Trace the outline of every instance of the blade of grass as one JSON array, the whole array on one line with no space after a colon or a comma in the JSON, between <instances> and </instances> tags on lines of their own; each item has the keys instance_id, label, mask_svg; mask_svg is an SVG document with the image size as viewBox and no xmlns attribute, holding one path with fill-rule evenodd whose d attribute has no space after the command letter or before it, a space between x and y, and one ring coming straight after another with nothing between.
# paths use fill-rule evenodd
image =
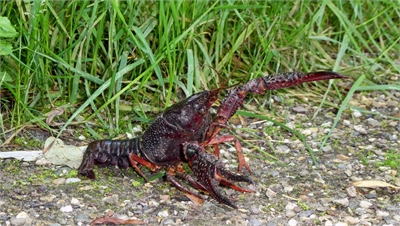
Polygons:
<instances>
[{"instance_id":1,"label":"blade of grass","mask_svg":"<svg viewBox=\"0 0 400 226\"><path fill-rule=\"evenodd\" d=\"M80 107L76 110L60 130L58 133L57 138L59 137L72 120L84 110L89 104L93 102L96 97L102 94L104 90L106 90L109 86L111 82L111 79L109 79L101 85ZM127 66L122 70L117 73L115 78L118 79L128 72L130 71L139 65L144 63L144 59L141 59L136 62ZM89 120L97 114L99 112L96 112L90 116L87 120ZM133 82L135 82L141 78L145 73L144 73L140 76L138 76L136 81ZM114 96L113 100L118 97ZM109 105L106 102L105 106ZM99 108L98 111L99 111L103 108ZM120 92L125 90L124 89L120 91ZM108 101L111 102L112 100Z\"/></svg>"},{"instance_id":2,"label":"blade of grass","mask_svg":"<svg viewBox=\"0 0 400 226\"><path fill-rule=\"evenodd\" d=\"M332 127L329 132L325 137L321 144L320 149L322 149L332 133L340 119L341 116L345 108L347 108L348 105L354 93L355 92L357 91L359 86L361 85L365 78L365 75L361 75L363 76L360 76L349 91L342 103L337 113L333 124Z\"/></svg>"},{"instance_id":3,"label":"blade of grass","mask_svg":"<svg viewBox=\"0 0 400 226\"><path fill-rule=\"evenodd\" d=\"M316 165L317 167L318 163L315 157L314 153L312 149L308 144L305 137L299 132L296 130L290 128L284 124L270 118L260 115L248 112L242 110L238 110L236 113L239 115L240 115L248 117L252 117L264 120L269 121L275 124L292 133L299 139L302 141L310 155L315 166Z\"/></svg>"}]
</instances>

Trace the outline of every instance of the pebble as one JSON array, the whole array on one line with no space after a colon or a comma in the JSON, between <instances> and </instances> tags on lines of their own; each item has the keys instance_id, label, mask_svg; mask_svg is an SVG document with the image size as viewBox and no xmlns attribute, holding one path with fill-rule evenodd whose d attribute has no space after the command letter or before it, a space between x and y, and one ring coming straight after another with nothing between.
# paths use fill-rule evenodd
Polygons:
<instances>
[{"instance_id":1,"label":"pebble","mask_svg":"<svg viewBox=\"0 0 400 226\"><path fill-rule=\"evenodd\" d=\"M35 165L49 165L52 163L50 161L45 158L40 158L42 159L38 159L35 163Z\"/></svg>"},{"instance_id":2,"label":"pebble","mask_svg":"<svg viewBox=\"0 0 400 226\"><path fill-rule=\"evenodd\" d=\"M250 211L253 215L257 215L260 214L261 211L256 207L255 206L251 206Z\"/></svg>"},{"instance_id":3,"label":"pebble","mask_svg":"<svg viewBox=\"0 0 400 226\"><path fill-rule=\"evenodd\" d=\"M75 223L81 222L82 223L89 223L90 221L90 219L88 215L84 214L77 214L79 215L75 215L74 218Z\"/></svg>"},{"instance_id":4,"label":"pebble","mask_svg":"<svg viewBox=\"0 0 400 226\"><path fill-rule=\"evenodd\" d=\"M159 212L158 211L157 216L165 218L169 216L168 210L164 210Z\"/></svg>"},{"instance_id":5,"label":"pebble","mask_svg":"<svg viewBox=\"0 0 400 226\"><path fill-rule=\"evenodd\" d=\"M392 217L395 221L400 222L400 215L395 215Z\"/></svg>"},{"instance_id":6,"label":"pebble","mask_svg":"<svg viewBox=\"0 0 400 226\"><path fill-rule=\"evenodd\" d=\"M296 226L297 225L297 221L295 219L291 219L290 221L289 219L288 225L291 226Z\"/></svg>"},{"instance_id":7,"label":"pebble","mask_svg":"<svg viewBox=\"0 0 400 226\"><path fill-rule=\"evenodd\" d=\"M277 145L275 152L276 150L276 153L282 154L286 154L290 152L290 148L286 145L279 145L278 147Z\"/></svg>"},{"instance_id":8,"label":"pebble","mask_svg":"<svg viewBox=\"0 0 400 226\"><path fill-rule=\"evenodd\" d=\"M81 179L77 178L69 178L67 179L66 179L65 183L67 184L72 183L76 183L81 181Z\"/></svg>"},{"instance_id":9,"label":"pebble","mask_svg":"<svg viewBox=\"0 0 400 226\"><path fill-rule=\"evenodd\" d=\"M297 215L296 212L292 211L293 210L289 210L287 211L286 212L286 217L291 218L292 218Z\"/></svg>"},{"instance_id":10,"label":"pebble","mask_svg":"<svg viewBox=\"0 0 400 226\"><path fill-rule=\"evenodd\" d=\"M357 195L357 194L356 190L354 186L349 186L351 187L346 188L346 192L349 197L356 197Z\"/></svg>"},{"instance_id":11,"label":"pebble","mask_svg":"<svg viewBox=\"0 0 400 226\"><path fill-rule=\"evenodd\" d=\"M52 202L56 197L55 195L49 194L50 195L40 197L39 200L43 202Z\"/></svg>"},{"instance_id":12,"label":"pebble","mask_svg":"<svg viewBox=\"0 0 400 226\"><path fill-rule=\"evenodd\" d=\"M68 205L60 208L61 212L72 212L73 210L72 206L70 205Z\"/></svg>"},{"instance_id":13,"label":"pebble","mask_svg":"<svg viewBox=\"0 0 400 226\"><path fill-rule=\"evenodd\" d=\"M107 204L116 205L118 205L118 201L119 197L117 194L112 194L114 195L108 196L103 198L102 201L103 202Z\"/></svg>"},{"instance_id":14,"label":"pebble","mask_svg":"<svg viewBox=\"0 0 400 226\"><path fill-rule=\"evenodd\" d=\"M372 127L380 127L381 125L382 124L378 121L372 118L368 118L367 121L368 125L370 125Z\"/></svg>"},{"instance_id":15,"label":"pebble","mask_svg":"<svg viewBox=\"0 0 400 226\"><path fill-rule=\"evenodd\" d=\"M10 221L11 225L15 226L24 225L29 225L31 224L31 220L28 214L27 213L22 211L23 212L18 213L18 215L17 216L10 219Z\"/></svg>"},{"instance_id":16,"label":"pebble","mask_svg":"<svg viewBox=\"0 0 400 226\"><path fill-rule=\"evenodd\" d=\"M333 201L333 202L342 206L347 207L349 204L349 200L348 198L344 198L342 199L337 199Z\"/></svg>"},{"instance_id":17,"label":"pebble","mask_svg":"<svg viewBox=\"0 0 400 226\"><path fill-rule=\"evenodd\" d=\"M43 183L42 179L32 179L31 184L34 186L39 186L43 185Z\"/></svg>"},{"instance_id":18,"label":"pebble","mask_svg":"<svg viewBox=\"0 0 400 226\"><path fill-rule=\"evenodd\" d=\"M71 199L71 204L74 205L79 205L80 203L80 201L78 199L74 198Z\"/></svg>"},{"instance_id":19,"label":"pebble","mask_svg":"<svg viewBox=\"0 0 400 226\"><path fill-rule=\"evenodd\" d=\"M52 182L53 184L58 185L65 184L66 180L65 178L56 178L58 179L54 179Z\"/></svg>"},{"instance_id":20,"label":"pebble","mask_svg":"<svg viewBox=\"0 0 400 226\"><path fill-rule=\"evenodd\" d=\"M249 221L249 225L252 226L261 226L262 224L262 222L258 219L251 218Z\"/></svg>"},{"instance_id":21,"label":"pebble","mask_svg":"<svg viewBox=\"0 0 400 226\"><path fill-rule=\"evenodd\" d=\"M299 216L300 218L312 216L310 215L314 214L314 210L307 210L305 211L301 211L299 214Z\"/></svg>"},{"instance_id":22,"label":"pebble","mask_svg":"<svg viewBox=\"0 0 400 226\"><path fill-rule=\"evenodd\" d=\"M276 197L277 193L272 190L273 189L268 188L266 194L268 198L272 199Z\"/></svg>"},{"instance_id":23,"label":"pebble","mask_svg":"<svg viewBox=\"0 0 400 226\"><path fill-rule=\"evenodd\" d=\"M385 217L390 215L388 214L390 213L379 210L377 210L376 212L376 216L379 217Z\"/></svg>"},{"instance_id":24,"label":"pebble","mask_svg":"<svg viewBox=\"0 0 400 226\"><path fill-rule=\"evenodd\" d=\"M366 135L367 133L366 129L361 125L356 125L352 128L355 128L353 129L363 135Z\"/></svg>"},{"instance_id":25,"label":"pebble","mask_svg":"<svg viewBox=\"0 0 400 226\"><path fill-rule=\"evenodd\" d=\"M285 210L294 210L297 206L298 208L297 204L289 202L285 207Z\"/></svg>"},{"instance_id":26,"label":"pebble","mask_svg":"<svg viewBox=\"0 0 400 226\"><path fill-rule=\"evenodd\" d=\"M160 198L161 200L166 201L170 200L170 196L168 195L161 195Z\"/></svg>"},{"instance_id":27,"label":"pebble","mask_svg":"<svg viewBox=\"0 0 400 226\"><path fill-rule=\"evenodd\" d=\"M352 114L353 114L353 116L357 118L362 116L362 115L359 111L355 110L354 110Z\"/></svg>"},{"instance_id":28,"label":"pebble","mask_svg":"<svg viewBox=\"0 0 400 226\"><path fill-rule=\"evenodd\" d=\"M371 207L372 205L373 204L367 201L362 200L361 202L360 200L360 207L365 208L366 209Z\"/></svg>"},{"instance_id":29,"label":"pebble","mask_svg":"<svg viewBox=\"0 0 400 226\"><path fill-rule=\"evenodd\" d=\"M325 146L321 149L323 150L321 151L328 152L332 151L332 147L329 145Z\"/></svg>"},{"instance_id":30,"label":"pebble","mask_svg":"<svg viewBox=\"0 0 400 226\"><path fill-rule=\"evenodd\" d=\"M312 134L312 131L308 129L306 129L302 131L302 134L306 136L308 136Z\"/></svg>"},{"instance_id":31,"label":"pebble","mask_svg":"<svg viewBox=\"0 0 400 226\"><path fill-rule=\"evenodd\" d=\"M345 218L344 216L344 221L349 224L352 225L358 224L360 221L359 219L351 216L346 216Z\"/></svg>"},{"instance_id":32,"label":"pebble","mask_svg":"<svg viewBox=\"0 0 400 226\"><path fill-rule=\"evenodd\" d=\"M333 225L335 226L348 226L348 224L343 222L339 222L335 224Z\"/></svg>"},{"instance_id":33,"label":"pebble","mask_svg":"<svg viewBox=\"0 0 400 226\"><path fill-rule=\"evenodd\" d=\"M292 108L293 112L297 113L301 113L304 114L308 112L308 109L301 106L296 106Z\"/></svg>"}]
</instances>

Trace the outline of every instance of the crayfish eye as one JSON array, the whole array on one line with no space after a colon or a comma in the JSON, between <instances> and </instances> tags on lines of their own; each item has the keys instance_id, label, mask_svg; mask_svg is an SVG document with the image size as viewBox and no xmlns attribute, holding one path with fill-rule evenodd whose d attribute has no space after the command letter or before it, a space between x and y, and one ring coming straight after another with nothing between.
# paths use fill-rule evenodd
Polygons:
<instances>
[{"instance_id":1,"label":"crayfish eye","mask_svg":"<svg viewBox=\"0 0 400 226\"><path fill-rule=\"evenodd\" d=\"M189 159L193 157L194 155L195 157L196 151L194 149L190 148L186 150L186 154Z\"/></svg>"}]
</instances>

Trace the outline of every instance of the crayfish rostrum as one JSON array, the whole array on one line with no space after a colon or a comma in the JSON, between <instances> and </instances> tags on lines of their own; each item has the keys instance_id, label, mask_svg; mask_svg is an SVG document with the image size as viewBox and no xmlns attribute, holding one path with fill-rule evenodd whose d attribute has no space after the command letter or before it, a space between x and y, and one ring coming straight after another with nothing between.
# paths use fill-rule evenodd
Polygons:
<instances>
[{"instance_id":1,"label":"crayfish rostrum","mask_svg":"<svg viewBox=\"0 0 400 226\"><path fill-rule=\"evenodd\" d=\"M217 89L197 93L180 102L173 105L157 116L146 130L142 136L129 140L98 140L89 144L79 169L79 174L95 180L93 169L94 165L103 166L117 165L124 168L131 166L146 180L147 180L139 168L140 165L146 166L154 172L164 167L167 169L166 178L176 187L180 190L195 196L199 197L186 188L177 180L176 176L185 179L194 187L208 193L217 201L233 208L237 208L233 201L220 193L217 185L221 184L241 192L254 192L235 185L234 182L246 182L254 185L253 179L240 174L243 166L251 173L250 167L246 163L239 141L233 135L217 136L221 128L226 127L226 123L243 103L244 99L248 93L262 94L269 90L274 90L297 85L304 82L343 78L347 77L334 72L314 72L310 73L290 72L255 79L229 90L227 95L220 105L216 115L213 118L209 110L217 99L221 89ZM218 144L224 142L234 142L238 158L238 173L233 173L225 169L223 164L218 159L219 155ZM187 163L196 177L183 173L182 163ZM212 144L216 150L214 155L205 152L204 147Z\"/></svg>"}]
</instances>

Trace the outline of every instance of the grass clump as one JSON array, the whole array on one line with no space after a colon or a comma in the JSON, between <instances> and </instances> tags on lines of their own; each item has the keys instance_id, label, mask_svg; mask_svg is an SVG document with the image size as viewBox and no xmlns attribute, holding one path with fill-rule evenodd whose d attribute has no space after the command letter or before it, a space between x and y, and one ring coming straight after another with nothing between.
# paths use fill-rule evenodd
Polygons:
<instances>
[{"instance_id":1,"label":"grass clump","mask_svg":"<svg viewBox=\"0 0 400 226\"><path fill-rule=\"evenodd\" d=\"M400 153L399 151L391 150L385 154L385 160L381 162L378 162L377 165L378 167L383 166L389 167L394 170L400 170Z\"/></svg>"},{"instance_id":2,"label":"grass clump","mask_svg":"<svg viewBox=\"0 0 400 226\"><path fill-rule=\"evenodd\" d=\"M391 0L373 1L218 1L109 1L35 1L0 1L0 13L15 31L0 44L1 49L7 47L0 60L0 111L0 139L5 141L7 132L14 132L26 124L42 127L56 135L62 134L68 126L83 127L93 139L111 137L128 132L136 124L143 124L143 129L156 113L194 93L222 86L228 86L267 74L286 71L334 70L360 79L353 91L373 89L389 90L394 87L388 85L391 79L400 73L400 66L395 62L396 54L400 51L396 17L400 12L400 6ZM307 92L309 101L338 107L339 102L331 103L330 96L337 100L343 99L340 87L331 82L327 90L325 83L308 84L294 89L292 93ZM66 105L62 114L55 117L53 125L45 122L48 117L46 113Z\"/></svg>"}]
</instances>

